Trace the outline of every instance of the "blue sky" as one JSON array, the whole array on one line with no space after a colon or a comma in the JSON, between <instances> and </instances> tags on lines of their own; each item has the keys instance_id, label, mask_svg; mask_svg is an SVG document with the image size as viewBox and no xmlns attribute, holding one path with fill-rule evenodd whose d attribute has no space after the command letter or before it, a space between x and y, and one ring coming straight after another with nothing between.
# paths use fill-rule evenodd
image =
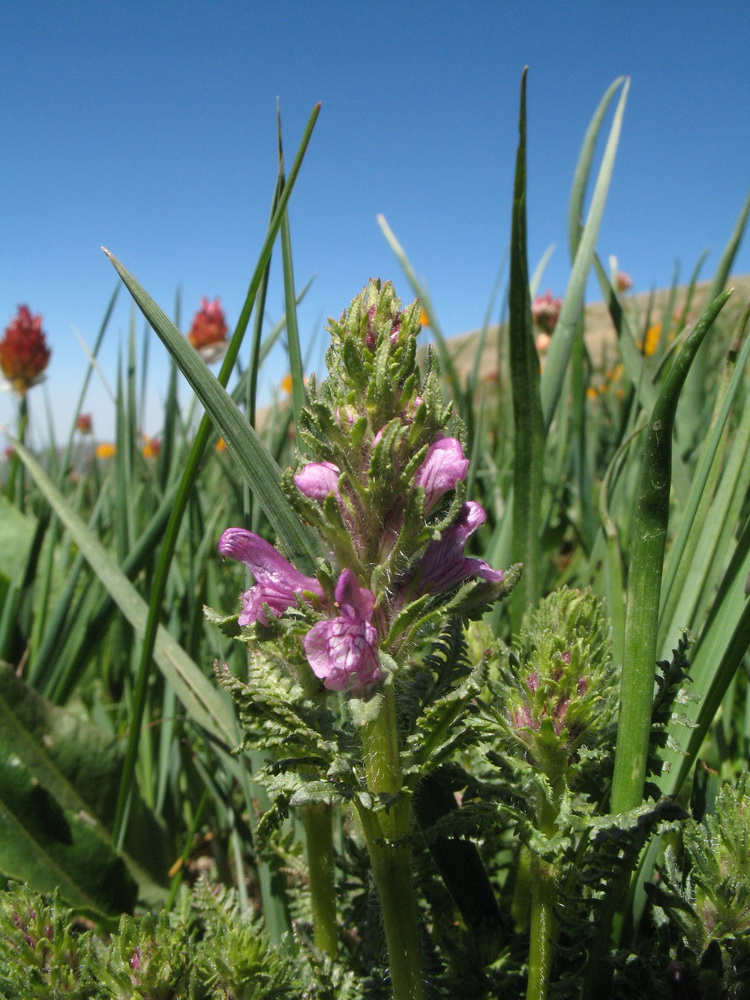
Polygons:
<instances>
[{"instance_id":1,"label":"blue sky","mask_svg":"<svg viewBox=\"0 0 750 1000\"><path fill-rule=\"evenodd\" d=\"M170 314L179 287L185 329L202 296L220 296L231 324L236 320L264 234L276 174L275 111L280 98L286 152L290 159L315 102L323 107L290 209L296 283L316 278L299 315L302 338L322 345L325 317L339 314L370 276L391 277L405 300L410 289L375 220L382 211L427 284L445 333L458 334L481 324L508 239L520 74L528 63L529 251L531 270L551 243L557 246L541 284L562 295L569 275L566 235L567 199L584 131L606 87L622 73L632 78L620 147L599 243L600 255L616 254L640 291L669 283L677 260L686 278L704 249L713 248L703 273L710 278L750 188L750 6L745 2L553 2L479 0L457 3L338 0L250 0L239 2L18 0L1 5L0 132L3 153L0 192L0 327L7 325L21 302L42 315L53 353L46 385L59 435L64 436L87 364L73 329L92 343L117 277L98 247L108 246ZM127 335L131 305L123 289L100 363L110 384L116 380L118 352ZM158 405L167 367L156 339L151 348L148 433L158 430ZM112 407L96 379L85 408L93 411L98 438L112 434ZM271 322L284 311L278 259L266 311ZM266 395L287 369L277 352L263 377ZM30 398L41 437L46 431L42 391ZM750 241L744 241L735 271L750 272ZM14 422L14 402L3 394L0 422Z\"/></svg>"}]
</instances>

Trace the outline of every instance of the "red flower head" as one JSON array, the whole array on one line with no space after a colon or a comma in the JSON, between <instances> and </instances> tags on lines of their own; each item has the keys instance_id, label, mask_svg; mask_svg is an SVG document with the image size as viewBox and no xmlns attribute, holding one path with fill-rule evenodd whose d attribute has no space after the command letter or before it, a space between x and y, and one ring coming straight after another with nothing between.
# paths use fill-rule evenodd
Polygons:
<instances>
[{"instance_id":1,"label":"red flower head","mask_svg":"<svg viewBox=\"0 0 750 1000\"><path fill-rule=\"evenodd\" d=\"M93 426L91 413L82 413L77 417L76 426L76 430L83 435L91 434Z\"/></svg>"},{"instance_id":2,"label":"red flower head","mask_svg":"<svg viewBox=\"0 0 750 1000\"><path fill-rule=\"evenodd\" d=\"M27 306L23 305L19 307L17 315L8 326L0 343L0 368L15 392L20 396L24 396L29 388L41 381L50 358L50 353L42 327L42 317L32 315Z\"/></svg>"},{"instance_id":3,"label":"red flower head","mask_svg":"<svg viewBox=\"0 0 750 1000\"><path fill-rule=\"evenodd\" d=\"M562 300L552 296L551 292L547 291L544 295L538 296L534 299L531 307L532 317L534 322L541 330L550 335L553 333L561 311L562 305Z\"/></svg>"},{"instance_id":4,"label":"red flower head","mask_svg":"<svg viewBox=\"0 0 750 1000\"><path fill-rule=\"evenodd\" d=\"M206 363L210 364L221 359L226 351L226 335L228 330L223 311L218 298L210 303L206 297L202 297L200 310L196 313L190 330L188 334L188 340L201 356Z\"/></svg>"}]
</instances>

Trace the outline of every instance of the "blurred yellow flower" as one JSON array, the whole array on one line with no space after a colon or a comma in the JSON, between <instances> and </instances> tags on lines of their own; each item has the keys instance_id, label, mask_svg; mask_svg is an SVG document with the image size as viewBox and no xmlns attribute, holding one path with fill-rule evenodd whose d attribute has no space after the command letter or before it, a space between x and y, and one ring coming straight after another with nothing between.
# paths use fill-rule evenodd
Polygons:
<instances>
[{"instance_id":1,"label":"blurred yellow flower","mask_svg":"<svg viewBox=\"0 0 750 1000\"><path fill-rule=\"evenodd\" d=\"M222 452L226 451L226 443L221 436L217 441L215 447L215 452Z\"/></svg>"},{"instance_id":2,"label":"blurred yellow flower","mask_svg":"<svg viewBox=\"0 0 750 1000\"><path fill-rule=\"evenodd\" d=\"M429 319L425 310L421 308L419 321L422 327L426 327L430 325Z\"/></svg>"},{"instance_id":3,"label":"blurred yellow flower","mask_svg":"<svg viewBox=\"0 0 750 1000\"><path fill-rule=\"evenodd\" d=\"M112 443L102 443L96 446L95 453L96 457L100 459L105 459L113 457L116 453L116 446Z\"/></svg>"},{"instance_id":4,"label":"blurred yellow flower","mask_svg":"<svg viewBox=\"0 0 750 1000\"><path fill-rule=\"evenodd\" d=\"M589 386L586 390L586 397L589 399L597 399L598 395L597 389L593 386Z\"/></svg>"},{"instance_id":5,"label":"blurred yellow flower","mask_svg":"<svg viewBox=\"0 0 750 1000\"><path fill-rule=\"evenodd\" d=\"M292 393L293 384L291 374L287 373L281 380L281 386L282 390L288 394Z\"/></svg>"},{"instance_id":6,"label":"blurred yellow flower","mask_svg":"<svg viewBox=\"0 0 750 1000\"><path fill-rule=\"evenodd\" d=\"M638 341L638 346L642 351L645 356L649 357L653 356L657 349L661 338L662 330L662 323L657 323L649 326L646 332L644 341Z\"/></svg>"}]
</instances>

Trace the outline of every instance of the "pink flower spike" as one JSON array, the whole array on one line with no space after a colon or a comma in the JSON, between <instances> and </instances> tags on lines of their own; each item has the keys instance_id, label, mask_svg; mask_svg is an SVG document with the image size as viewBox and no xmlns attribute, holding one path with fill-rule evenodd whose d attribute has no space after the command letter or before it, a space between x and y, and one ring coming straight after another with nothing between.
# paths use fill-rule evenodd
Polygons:
<instances>
[{"instance_id":1,"label":"pink flower spike","mask_svg":"<svg viewBox=\"0 0 750 1000\"><path fill-rule=\"evenodd\" d=\"M460 442L455 438L440 438L429 447L425 460L416 473L415 484L424 487L426 495L425 500L425 514L429 513L443 494L455 488L459 481L464 481L468 470L469 462L464 456Z\"/></svg>"},{"instance_id":2,"label":"pink flower spike","mask_svg":"<svg viewBox=\"0 0 750 1000\"><path fill-rule=\"evenodd\" d=\"M316 579L302 574L269 543L254 533L241 528L229 528L222 535L218 544L218 549L222 556L229 557L244 563L252 571L256 584L242 595L243 609L238 619L239 626L244 626L256 621L267 626L268 622L263 605L267 605L276 617L296 604L296 594L303 595L306 591L323 598L322 588Z\"/></svg>"},{"instance_id":3,"label":"pink flower spike","mask_svg":"<svg viewBox=\"0 0 750 1000\"><path fill-rule=\"evenodd\" d=\"M352 570L344 569L336 585L335 596L341 613L339 617L316 624L308 633L304 640L304 648L312 670L329 691L356 691L363 690L381 679L377 653L377 632L371 621L375 600L371 591L360 586Z\"/></svg>"},{"instance_id":4,"label":"pink flower spike","mask_svg":"<svg viewBox=\"0 0 750 1000\"><path fill-rule=\"evenodd\" d=\"M443 533L442 537L429 545L421 561L421 586L429 593L439 593L455 586L471 576L479 576L487 582L502 582L505 576L504 572L494 570L482 559L465 557L462 552L469 537L486 519L486 513L479 503L469 501L463 504L456 519Z\"/></svg>"},{"instance_id":5,"label":"pink flower spike","mask_svg":"<svg viewBox=\"0 0 750 1000\"><path fill-rule=\"evenodd\" d=\"M314 462L306 464L299 473L294 476L294 480L297 487L308 498L321 501L325 499L328 494L332 492L338 496L338 489L339 469L335 464L328 462Z\"/></svg>"}]
</instances>

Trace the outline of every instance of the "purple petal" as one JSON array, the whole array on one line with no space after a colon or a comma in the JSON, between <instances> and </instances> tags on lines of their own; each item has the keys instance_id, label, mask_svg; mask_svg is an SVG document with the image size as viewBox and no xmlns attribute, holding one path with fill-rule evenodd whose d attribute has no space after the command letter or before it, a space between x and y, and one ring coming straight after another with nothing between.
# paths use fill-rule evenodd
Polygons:
<instances>
[{"instance_id":1,"label":"purple petal","mask_svg":"<svg viewBox=\"0 0 750 1000\"><path fill-rule=\"evenodd\" d=\"M337 582L335 596L341 612L339 617L316 624L305 637L304 644L307 657L313 671L328 690L360 690L381 679L377 653L377 632L371 621L375 600L371 591L359 585L355 575L350 569L344 569Z\"/></svg>"},{"instance_id":2,"label":"purple petal","mask_svg":"<svg viewBox=\"0 0 750 1000\"><path fill-rule=\"evenodd\" d=\"M431 543L425 552L420 565L421 573L421 585L427 592L438 593L454 586L471 576L478 575L490 582L502 581L505 574L501 571L495 571L482 559L464 557L463 552L468 537L486 520L486 513L479 503L470 501L463 504L456 519L444 532L440 540Z\"/></svg>"},{"instance_id":3,"label":"purple petal","mask_svg":"<svg viewBox=\"0 0 750 1000\"><path fill-rule=\"evenodd\" d=\"M324 500L327 495L332 492L338 495L339 468L334 464L329 462L314 462L306 464L301 471L293 477L297 487L305 496L317 500Z\"/></svg>"},{"instance_id":4,"label":"purple petal","mask_svg":"<svg viewBox=\"0 0 750 1000\"><path fill-rule=\"evenodd\" d=\"M347 690L354 691L367 687L381 679L377 655L377 635L375 627L363 619L355 620L341 617L316 624L304 638L305 651L312 670L328 690L338 691Z\"/></svg>"},{"instance_id":5,"label":"purple petal","mask_svg":"<svg viewBox=\"0 0 750 1000\"><path fill-rule=\"evenodd\" d=\"M322 588L315 578L303 575L269 543L254 533L241 528L230 528L223 533L218 544L218 549L222 556L227 556L242 562L249 568L257 583L242 595L243 609L237 622L242 626L257 621L269 624L262 605L267 604L276 616L296 604L296 595L308 591L318 596L323 597Z\"/></svg>"},{"instance_id":6,"label":"purple petal","mask_svg":"<svg viewBox=\"0 0 750 1000\"><path fill-rule=\"evenodd\" d=\"M349 568L342 570L335 591L335 598L342 612L342 617L352 620L370 620L374 609L375 598L371 591L366 588L360 587L354 573Z\"/></svg>"},{"instance_id":7,"label":"purple petal","mask_svg":"<svg viewBox=\"0 0 750 1000\"><path fill-rule=\"evenodd\" d=\"M429 447L425 460L417 471L415 478L416 485L424 487L426 495L425 502L425 514L430 511L444 493L455 488L458 482L465 480L469 462L464 456L460 442L455 438L440 438Z\"/></svg>"}]
</instances>

